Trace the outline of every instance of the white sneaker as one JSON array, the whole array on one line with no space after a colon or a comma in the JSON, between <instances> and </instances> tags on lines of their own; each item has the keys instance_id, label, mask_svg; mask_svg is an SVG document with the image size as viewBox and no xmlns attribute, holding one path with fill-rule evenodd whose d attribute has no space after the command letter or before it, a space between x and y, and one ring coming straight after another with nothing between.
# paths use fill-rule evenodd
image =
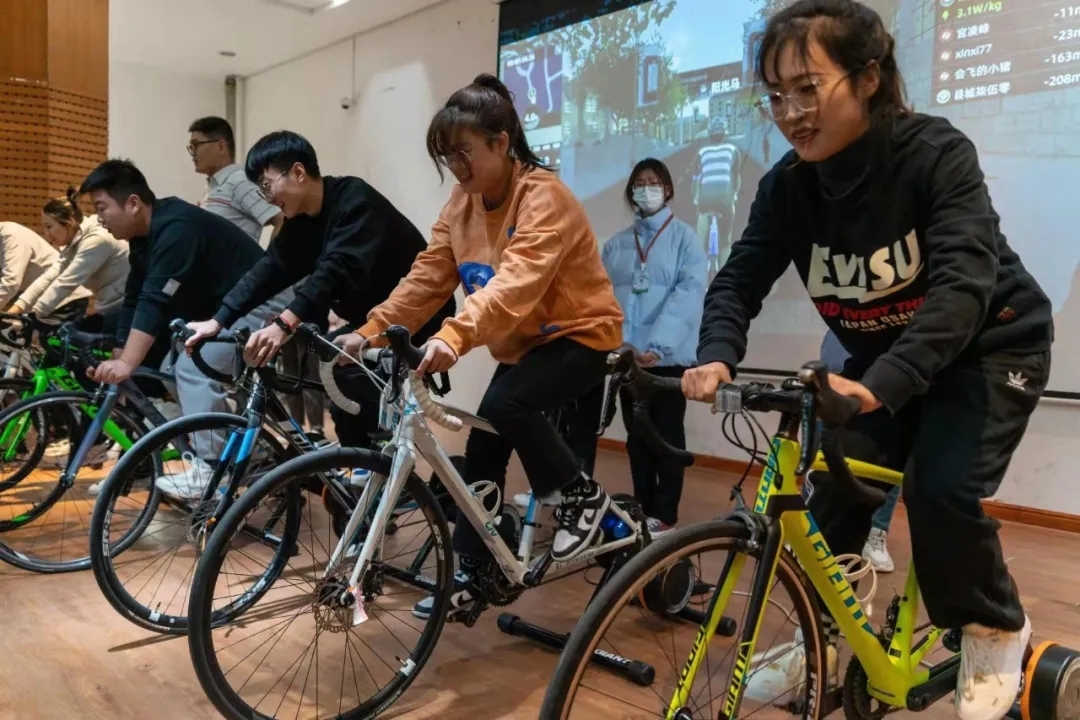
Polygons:
<instances>
[{"instance_id":1,"label":"white sneaker","mask_svg":"<svg viewBox=\"0 0 1080 720\"><path fill-rule=\"evenodd\" d=\"M1023 672L1023 657L1032 633L1030 619L1025 616L1025 623L1022 631L1014 632L992 629L972 624L963 628L961 660L955 697L955 706L960 720L1000 720L1008 714L1013 706L1020 688Z\"/></svg>"},{"instance_id":2,"label":"white sneaker","mask_svg":"<svg viewBox=\"0 0 1080 720\"><path fill-rule=\"evenodd\" d=\"M44 469L65 470L70 461L72 453L77 450L77 446L73 447L66 441L49 445L37 467ZM85 468L95 465L103 465L110 457L104 443L92 446L81 467Z\"/></svg>"},{"instance_id":3,"label":"white sneaker","mask_svg":"<svg viewBox=\"0 0 1080 720\"><path fill-rule=\"evenodd\" d=\"M651 539L655 540L671 532L674 528L674 527L654 518L647 518L646 523Z\"/></svg>"},{"instance_id":4,"label":"white sneaker","mask_svg":"<svg viewBox=\"0 0 1080 720\"><path fill-rule=\"evenodd\" d=\"M867 560L876 572L887 573L893 572L895 568L894 562L889 553L887 545L887 532L876 528L872 528L861 555Z\"/></svg>"},{"instance_id":5,"label":"white sneaker","mask_svg":"<svg viewBox=\"0 0 1080 720\"><path fill-rule=\"evenodd\" d=\"M185 453L184 460L188 463L188 467L181 472L166 474L158 477L155 483L156 487L165 494L182 499L199 499L213 475L213 468L204 460Z\"/></svg>"},{"instance_id":6,"label":"white sneaker","mask_svg":"<svg viewBox=\"0 0 1080 720\"><path fill-rule=\"evenodd\" d=\"M772 704L779 701L784 697L798 697L803 691L803 686L806 680L805 657L805 649L801 628L796 628L794 640L754 655L750 663L750 669L747 675L744 695L755 702L765 704ZM837 649L831 645L827 645L828 687L834 687L839 684L838 671L838 656Z\"/></svg>"}]
</instances>

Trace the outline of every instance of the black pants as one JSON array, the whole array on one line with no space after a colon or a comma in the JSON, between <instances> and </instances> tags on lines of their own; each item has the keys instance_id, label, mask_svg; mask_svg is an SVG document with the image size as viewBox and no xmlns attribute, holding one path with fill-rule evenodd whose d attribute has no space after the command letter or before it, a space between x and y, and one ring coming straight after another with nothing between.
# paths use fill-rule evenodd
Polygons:
<instances>
[{"instance_id":1,"label":"black pants","mask_svg":"<svg viewBox=\"0 0 1080 720\"><path fill-rule=\"evenodd\" d=\"M302 426L306 423L310 429L321 429L325 423L325 396L321 391L311 390L304 390L299 392L290 394L281 393L280 398L291 416ZM279 355L282 372L286 375L319 382L317 358L309 356L307 343L294 338L283 346Z\"/></svg>"},{"instance_id":2,"label":"black pants","mask_svg":"<svg viewBox=\"0 0 1080 720\"><path fill-rule=\"evenodd\" d=\"M655 453L640 437L636 437L630 430L632 426L631 414L632 398L627 391L623 390L619 393L625 427L629 430L626 445L630 462L634 493L647 517L654 518L669 525L676 525L684 478L684 467L666 456ZM685 450L686 443L684 418L686 409L686 398L681 393L656 393L650 406L649 419L661 438L676 448ZM652 374L662 377L681 378L685 371L684 367L659 367L648 370Z\"/></svg>"},{"instance_id":3,"label":"black pants","mask_svg":"<svg viewBox=\"0 0 1080 720\"><path fill-rule=\"evenodd\" d=\"M465 450L465 479L469 484L485 480L494 482L503 493L510 455L516 450L534 494L539 497L548 496L577 480L582 472L583 464L544 413L581 401L573 419L580 429L597 427L608 353L589 348L568 338L560 338L527 352L516 365L499 364L476 413L489 422L499 435L473 429L470 433ZM455 523L454 547L460 554L478 556L485 550L470 524ZM595 412L590 424L586 412Z\"/></svg>"},{"instance_id":4,"label":"black pants","mask_svg":"<svg viewBox=\"0 0 1080 720\"><path fill-rule=\"evenodd\" d=\"M380 391L360 367L352 365L334 367L334 377L339 388L346 397L360 404L360 412L356 415L349 414L330 401L330 413L338 440L342 447L370 448L372 444L371 437L379 432L379 413Z\"/></svg>"},{"instance_id":5,"label":"black pants","mask_svg":"<svg viewBox=\"0 0 1080 720\"><path fill-rule=\"evenodd\" d=\"M996 493L1050 375L1050 353L1046 352L1022 356L997 355L951 366L939 374L927 394L911 401L891 418L885 409L857 417L843 433L843 446L847 456L904 471L903 495L909 521L914 563L929 618L939 628L959 628L970 623L1016 632L1024 625L1024 613L1015 584L1006 567L998 534L1000 524L985 514L979 501ZM861 552L870 531L873 510L856 504L833 490L828 473L814 473L809 506L834 555Z\"/></svg>"}]
</instances>

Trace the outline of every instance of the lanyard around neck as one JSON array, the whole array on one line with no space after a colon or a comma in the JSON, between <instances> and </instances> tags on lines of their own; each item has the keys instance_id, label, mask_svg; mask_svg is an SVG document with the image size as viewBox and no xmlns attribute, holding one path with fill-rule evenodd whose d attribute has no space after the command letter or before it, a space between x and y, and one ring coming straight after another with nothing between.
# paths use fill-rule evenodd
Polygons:
<instances>
[{"instance_id":1,"label":"lanyard around neck","mask_svg":"<svg viewBox=\"0 0 1080 720\"><path fill-rule=\"evenodd\" d=\"M652 248L656 241L673 219L673 214L669 216L653 236L646 247L642 249L636 226L634 229L634 235L636 250L641 264L644 268L648 256Z\"/></svg>"}]
</instances>

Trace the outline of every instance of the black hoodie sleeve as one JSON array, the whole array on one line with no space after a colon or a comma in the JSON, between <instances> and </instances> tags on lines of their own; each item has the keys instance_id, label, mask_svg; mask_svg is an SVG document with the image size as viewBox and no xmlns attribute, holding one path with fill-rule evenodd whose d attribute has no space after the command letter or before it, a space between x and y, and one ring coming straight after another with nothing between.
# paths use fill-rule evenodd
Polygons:
<instances>
[{"instance_id":1,"label":"black hoodie sleeve","mask_svg":"<svg viewBox=\"0 0 1080 720\"><path fill-rule=\"evenodd\" d=\"M289 243L300 240L290 236L287 224L270 243L266 253L237 283L223 300L221 307L214 317L223 327L228 328L238 320L304 277L305 271L304 264L287 253Z\"/></svg>"},{"instance_id":2,"label":"black hoodie sleeve","mask_svg":"<svg viewBox=\"0 0 1080 720\"><path fill-rule=\"evenodd\" d=\"M999 263L997 251L999 218L992 208L974 144L953 128L939 151L921 195L927 199L929 209L924 241L930 288L923 303L913 315L908 325L887 353L880 355L863 376L862 382L893 414L913 395L926 393L936 373L946 367L965 349L985 320L996 281Z\"/></svg>"},{"instance_id":3,"label":"black hoodie sleeve","mask_svg":"<svg viewBox=\"0 0 1080 720\"><path fill-rule=\"evenodd\" d=\"M748 330L751 322L760 312L763 301L778 278L784 273L791 261L789 245L780 233L777 219L784 210L776 203L776 169L763 176L751 207L748 224L740 240L734 243L728 260L711 283L706 294L697 357L699 365L720 361L728 365L733 373L746 354Z\"/></svg>"}]
</instances>

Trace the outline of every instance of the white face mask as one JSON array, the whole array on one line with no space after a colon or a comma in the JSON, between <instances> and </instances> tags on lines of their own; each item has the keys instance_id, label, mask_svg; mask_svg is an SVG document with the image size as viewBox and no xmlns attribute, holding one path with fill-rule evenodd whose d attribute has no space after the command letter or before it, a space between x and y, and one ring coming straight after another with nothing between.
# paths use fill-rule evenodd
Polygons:
<instances>
[{"instance_id":1,"label":"white face mask","mask_svg":"<svg viewBox=\"0 0 1080 720\"><path fill-rule=\"evenodd\" d=\"M633 193L634 202L647 214L652 214L659 210L664 205L665 197L665 190L661 187L649 186L634 188Z\"/></svg>"}]
</instances>

